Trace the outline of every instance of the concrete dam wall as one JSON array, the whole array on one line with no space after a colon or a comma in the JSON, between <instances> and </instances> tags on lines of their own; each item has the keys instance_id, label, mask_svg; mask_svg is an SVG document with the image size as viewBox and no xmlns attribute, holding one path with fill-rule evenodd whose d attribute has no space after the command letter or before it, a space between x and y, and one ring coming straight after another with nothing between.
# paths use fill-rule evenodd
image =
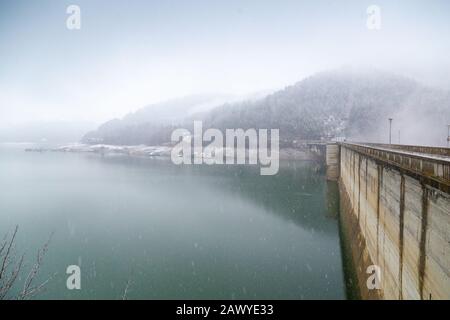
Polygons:
<instances>
[{"instance_id":1,"label":"concrete dam wall","mask_svg":"<svg viewBox=\"0 0 450 320\"><path fill-rule=\"evenodd\" d=\"M366 145L341 143L327 146L326 155L328 177L339 181L340 197L340 220L347 251L352 260L361 297L368 299L450 299L450 162L447 156L448 149L435 150L415 148L402 149L399 145L389 150L387 145ZM373 288L368 282L373 270L377 270L378 287Z\"/></svg>"}]
</instances>

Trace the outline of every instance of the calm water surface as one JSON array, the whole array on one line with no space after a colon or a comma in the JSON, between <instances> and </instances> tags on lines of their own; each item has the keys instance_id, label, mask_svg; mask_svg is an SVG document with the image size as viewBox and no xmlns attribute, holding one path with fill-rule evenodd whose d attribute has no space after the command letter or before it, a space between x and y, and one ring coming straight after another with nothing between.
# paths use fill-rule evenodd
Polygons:
<instances>
[{"instance_id":1,"label":"calm water surface","mask_svg":"<svg viewBox=\"0 0 450 320\"><path fill-rule=\"evenodd\" d=\"M336 200L335 190L328 185L323 174L316 172L316 165L308 162L282 162L277 176L260 176L258 166L175 166L169 160L68 153L28 153L23 151L26 146L1 144L0 152L0 236L12 230L16 224L20 227L17 244L18 250L26 253L29 262L51 233L55 232L41 272L41 280L56 272L56 276L38 298L75 299L121 299L127 280L131 281L128 299L195 299L200 298L223 299L310 299L315 298L342 299L346 298L336 207L328 205ZM67 290L65 268L74 264L81 266L81 290Z\"/></svg>"}]
</instances>

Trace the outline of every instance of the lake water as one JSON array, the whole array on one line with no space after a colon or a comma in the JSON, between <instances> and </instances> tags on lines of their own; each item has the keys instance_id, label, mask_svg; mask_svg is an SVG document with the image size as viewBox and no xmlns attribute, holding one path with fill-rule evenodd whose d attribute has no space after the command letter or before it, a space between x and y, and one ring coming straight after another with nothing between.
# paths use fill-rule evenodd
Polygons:
<instances>
[{"instance_id":1,"label":"lake water","mask_svg":"<svg viewBox=\"0 0 450 320\"><path fill-rule=\"evenodd\" d=\"M346 299L346 293L336 208L333 204L339 196L313 162L280 162L280 172L275 176L260 176L258 166L195 165L175 166L167 159L153 159L122 156L103 156L94 154L58 153L24 153L25 145L10 145L2 144L0 150L0 237L18 225L17 251L26 253L27 261L31 263L38 248L54 233L40 275L40 281L57 272L43 293L36 298L45 299L121 299L127 281L130 280L128 299ZM79 265L81 269L81 290L67 290L66 285L66 268L70 265Z\"/></svg>"}]
</instances>

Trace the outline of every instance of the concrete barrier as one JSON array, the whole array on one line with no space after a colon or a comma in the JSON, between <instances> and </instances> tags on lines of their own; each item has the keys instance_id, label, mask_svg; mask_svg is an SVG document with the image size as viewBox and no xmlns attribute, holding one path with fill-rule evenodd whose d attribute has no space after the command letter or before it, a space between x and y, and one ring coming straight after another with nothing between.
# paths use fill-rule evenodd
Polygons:
<instances>
[{"instance_id":1,"label":"concrete barrier","mask_svg":"<svg viewBox=\"0 0 450 320\"><path fill-rule=\"evenodd\" d=\"M334 155L339 154L339 183L341 199L340 217L346 245L352 259L362 298L375 299L450 299L450 197L449 192L450 178L449 174L450 162L443 155L446 151L441 151L439 156L414 154L420 151L402 150L389 150L383 146L340 143L337 152L335 143L330 148L330 165L335 166ZM372 265L378 266L381 272L380 289L369 289L367 285L368 269ZM330 177L336 177L336 171L334 167L330 171Z\"/></svg>"}]
</instances>

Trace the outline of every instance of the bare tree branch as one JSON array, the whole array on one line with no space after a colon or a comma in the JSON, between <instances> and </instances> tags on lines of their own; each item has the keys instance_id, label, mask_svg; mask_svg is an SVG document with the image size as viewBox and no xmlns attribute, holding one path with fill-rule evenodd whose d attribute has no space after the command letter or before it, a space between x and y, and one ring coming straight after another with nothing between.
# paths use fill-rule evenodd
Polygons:
<instances>
[{"instance_id":1,"label":"bare tree branch","mask_svg":"<svg viewBox=\"0 0 450 320\"><path fill-rule=\"evenodd\" d=\"M9 264L10 258L11 249L14 243L15 238L18 230L18 225L16 225L14 232L12 236L11 240L10 240L3 258L3 260L1 264L0 273L0 281L3 279L5 270L7 269L7 265ZM4 249L3 247L2 252Z\"/></svg>"},{"instance_id":2,"label":"bare tree branch","mask_svg":"<svg viewBox=\"0 0 450 320\"><path fill-rule=\"evenodd\" d=\"M129 289L129 288L131 285L131 281L129 278L126 283L126 285L122 296L122 300L127 300L127 296Z\"/></svg>"},{"instance_id":3,"label":"bare tree branch","mask_svg":"<svg viewBox=\"0 0 450 320\"><path fill-rule=\"evenodd\" d=\"M24 266L24 257L23 253L17 260L17 258L14 252L16 235L18 231L18 227L17 225L9 241L7 234L0 245L0 300L9 299L8 295L15 284ZM42 248L38 250L36 261L27 276L25 280L23 288L17 296L11 299L27 299L42 291L43 287L54 277L52 276L41 284L34 286L33 284L42 265L43 259L48 249L50 241L53 235L53 232Z\"/></svg>"}]
</instances>

